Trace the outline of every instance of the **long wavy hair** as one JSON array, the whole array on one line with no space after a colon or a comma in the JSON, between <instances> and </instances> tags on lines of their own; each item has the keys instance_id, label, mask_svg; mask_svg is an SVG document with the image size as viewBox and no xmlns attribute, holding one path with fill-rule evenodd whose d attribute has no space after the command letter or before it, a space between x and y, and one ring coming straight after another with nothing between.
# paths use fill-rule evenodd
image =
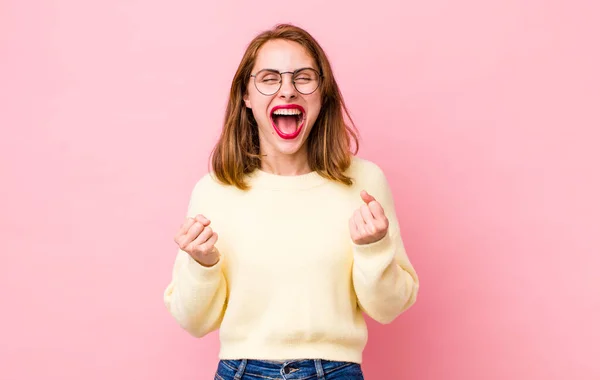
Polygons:
<instances>
[{"instance_id":1,"label":"long wavy hair","mask_svg":"<svg viewBox=\"0 0 600 380\"><path fill-rule=\"evenodd\" d=\"M272 29L263 32L256 36L249 44L233 78L222 131L217 143L211 153L210 163L215 176L221 182L245 190L249 188L245 180L246 175L261 167L261 159L257 124L251 110L246 107L243 101L257 55L261 47L270 40L281 39L292 41L301 44L317 63L317 68L323 76L321 87L321 110L307 139L308 161L310 168L323 177L348 185L352 185L352 179L345 174L346 169L351 165L352 156L357 153L359 148L358 135L355 125L347 109L326 54L317 41L305 29L289 24L279 24Z\"/></svg>"}]
</instances>

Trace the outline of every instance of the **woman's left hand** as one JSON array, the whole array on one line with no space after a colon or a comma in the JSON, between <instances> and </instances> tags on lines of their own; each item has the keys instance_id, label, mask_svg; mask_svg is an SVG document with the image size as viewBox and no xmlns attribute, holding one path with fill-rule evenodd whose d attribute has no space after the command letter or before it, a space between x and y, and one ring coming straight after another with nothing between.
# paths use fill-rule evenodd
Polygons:
<instances>
[{"instance_id":1,"label":"woman's left hand","mask_svg":"<svg viewBox=\"0 0 600 380\"><path fill-rule=\"evenodd\" d=\"M349 225L351 237L354 243L361 245L373 243L382 239L386 234L389 226L389 222L386 216L383 208L375 199L375 198L363 190L360 194L364 204L358 209L357 209L349 220Z\"/></svg>"}]
</instances>

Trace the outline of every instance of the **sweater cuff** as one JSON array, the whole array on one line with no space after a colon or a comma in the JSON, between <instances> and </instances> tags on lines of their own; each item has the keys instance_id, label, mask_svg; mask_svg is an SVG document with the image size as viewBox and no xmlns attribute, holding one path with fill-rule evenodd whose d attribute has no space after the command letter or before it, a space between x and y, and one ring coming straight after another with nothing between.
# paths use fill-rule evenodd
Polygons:
<instances>
[{"instance_id":1,"label":"sweater cuff","mask_svg":"<svg viewBox=\"0 0 600 380\"><path fill-rule=\"evenodd\" d=\"M353 244L354 253L356 265L360 268L362 272L381 273L394 260L395 254L394 243L392 238L388 232L383 238L376 242L361 245L357 244Z\"/></svg>"},{"instance_id":2,"label":"sweater cuff","mask_svg":"<svg viewBox=\"0 0 600 380\"><path fill-rule=\"evenodd\" d=\"M210 267L203 266L197 262L188 254L188 261L186 267L186 271L189 278L197 282L205 282L218 281L220 277L222 266L222 258L214 265Z\"/></svg>"}]
</instances>

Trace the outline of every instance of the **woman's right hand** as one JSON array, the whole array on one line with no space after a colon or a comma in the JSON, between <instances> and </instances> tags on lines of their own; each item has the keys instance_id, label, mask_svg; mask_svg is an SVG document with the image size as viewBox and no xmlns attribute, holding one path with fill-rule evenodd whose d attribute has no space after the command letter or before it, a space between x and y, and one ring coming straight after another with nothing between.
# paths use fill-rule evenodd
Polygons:
<instances>
[{"instance_id":1,"label":"woman's right hand","mask_svg":"<svg viewBox=\"0 0 600 380\"><path fill-rule=\"evenodd\" d=\"M212 230L209 226L210 222L207 218L200 214L193 218L187 218L178 231L174 239L180 249L186 252L196 261L200 264L206 267L210 267L215 265L219 261L220 255L217 248L215 247L218 237L217 233Z\"/></svg>"}]
</instances>

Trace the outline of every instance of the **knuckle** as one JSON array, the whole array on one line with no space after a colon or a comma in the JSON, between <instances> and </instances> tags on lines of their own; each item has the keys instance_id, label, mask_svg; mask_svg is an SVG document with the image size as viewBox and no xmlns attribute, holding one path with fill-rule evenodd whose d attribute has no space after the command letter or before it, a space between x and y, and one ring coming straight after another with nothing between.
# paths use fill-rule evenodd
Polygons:
<instances>
[{"instance_id":1,"label":"knuckle","mask_svg":"<svg viewBox=\"0 0 600 380\"><path fill-rule=\"evenodd\" d=\"M198 245L198 249L202 251L202 252L206 252L208 250L207 248L209 244L207 243L209 243L207 239L203 239L205 240L203 241Z\"/></svg>"},{"instance_id":2,"label":"knuckle","mask_svg":"<svg viewBox=\"0 0 600 380\"><path fill-rule=\"evenodd\" d=\"M209 238L204 241L202 245L203 248L208 251L212 246L213 244L211 239Z\"/></svg>"}]
</instances>

